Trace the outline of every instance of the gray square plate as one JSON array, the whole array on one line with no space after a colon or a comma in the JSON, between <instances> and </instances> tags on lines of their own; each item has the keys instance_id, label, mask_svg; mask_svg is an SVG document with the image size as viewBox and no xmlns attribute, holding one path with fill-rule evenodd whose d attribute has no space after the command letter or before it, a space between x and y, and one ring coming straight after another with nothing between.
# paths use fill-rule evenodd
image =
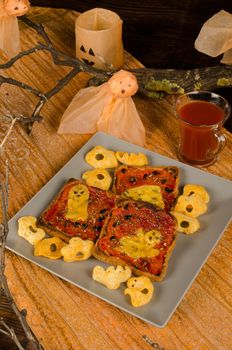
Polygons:
<instances>
[{"instance_id":1,"label":"gray square plate","mask_svg":"<svg viewBox=\"0 0 232 350\"><path fill-rule=\"evenodd\" d=\"M103 133L99 132L92 137L70 161L9 221L9 233L7 241L7 248L65 280L143 320L159 327L164 327L173 313L223 233L232 215L231 207L232 199L232 182L160 155ZM108 266L92 258L86 261L70 263L66 263L61 259L56 261L33 256L33 247L25 240L19 237L17 233L17 221L19 217L27 215L39 216L57 193L63 184L71 177L80 178L82 173L90 168L84 160L85 154L96 145L101 145L112 150L132 152L144 152L148 157L150 165L171 166L178 166L180 170L181 181L180 186L189 183L201 184L207 188L211 198L207 213L199 217L201 228L195 235L189 236L179 234L176 246L169 262L167 275L163 282L155 283L155 295L150 303L140 308L135 308L130 305L129 297L124 295L125 283L118 290L112 291L92 280L91 276L93 267L98 264Z\"/></svg>"}]
</instances>

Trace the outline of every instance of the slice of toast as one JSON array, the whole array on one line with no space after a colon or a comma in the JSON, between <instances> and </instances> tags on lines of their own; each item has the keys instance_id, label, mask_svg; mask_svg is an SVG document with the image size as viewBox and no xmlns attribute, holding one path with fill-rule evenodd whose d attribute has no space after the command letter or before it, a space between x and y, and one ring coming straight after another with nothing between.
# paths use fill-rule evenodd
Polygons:
<instances>
[{"instance_id":1,"label":"slice of toast","mask_svg":"<svg viewBox=\"0 0 232 350\"><path fill-rule=\"evenodd\" d=\"M93 255L100 260L115 265L129 266L135 275L144 275L150 277L153 281L158 281L162 280L166 272L168 264L168 260L175 245L176 233L176 220L171 214L149 203L129 200L130 201L123 201L112 209L105 222L99 238L95 245Z\"/></svg>"},{"instance_id":2,"label":"slice of toast","mask_svg":"<svg viewBox=\"0 0 232 350\"><path fill-rule=\"evenodd\" d=\"M151 166L139 167L125 166L121 166L116 169L115 174L113 190L120 195L127 190L133 188L140 186L146 185L155 186L160 186L163 198L165 210L169 212L172 208L179 193L179 171L178 167L172 166L163 166L155 167Z\"/></svg>"},{"instance_id":3,"label":"slice of toast","mask_svg":"<svg viewBox=\"0 0 232 350\"><path fill-rule=\"evenodd\" d=\"M41 215L38 221L38 226L44 228L47 233L53 236L57 236L68 242L70 238L75 237L96 241L100 233L106 217L109 212L115 205L116 197L113 193L90 186L87 185L80 180L70 179L62 188L49 206L44 211ZM80 213L78 217L78 212Z\"/></svg>"}]
</instances>

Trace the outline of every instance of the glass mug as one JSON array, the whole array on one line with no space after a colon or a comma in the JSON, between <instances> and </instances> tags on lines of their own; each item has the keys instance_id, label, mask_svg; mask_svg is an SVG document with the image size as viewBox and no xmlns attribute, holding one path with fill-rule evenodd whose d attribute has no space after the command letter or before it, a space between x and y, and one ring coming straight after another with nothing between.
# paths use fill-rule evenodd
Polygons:
<instances>
[{"instance_id":1,"label":"glass mug","mask_svg":"<svg viewBox=\"0 0 232 350\"><path fill-rule=\"evenodd\" d=\"M222 127L227 118L230 116L231 110L229 103L224 98L217 94L205 91L193 91L179 96L176 102L176 115L179 121L180 133L179 156L182 161L197 166L208 166L214 163L217 159L220 152L223 148L225 144L226 138L222 131Z\"/></svg>"}]
</instances>

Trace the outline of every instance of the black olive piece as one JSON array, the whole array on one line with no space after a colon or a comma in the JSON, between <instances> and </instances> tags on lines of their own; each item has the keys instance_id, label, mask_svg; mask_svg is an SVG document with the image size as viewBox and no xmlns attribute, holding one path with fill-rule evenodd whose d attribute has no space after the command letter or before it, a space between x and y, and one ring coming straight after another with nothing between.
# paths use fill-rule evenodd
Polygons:
<instances>
[{"instance_id":1,"label":"black olive piece","mask_svg":"<svg viewBox=\"0 0 232 350\"><path fill-rule=\"evenodd\" d=\"M37 231L37 229L34 229L30 224L29 228L31 232L36 233Z\"/></svg>"},{"instance_id":2,"label":"black olive piece","mask_svg":"<svg viewBox=\"0 0 232 350\"><path fill-rule=\"evenodd\" d=\"M180 224L181 227L185 228L189 227L189 222L185 221L182 221Z\"/></svg>"},{"instance_id":3,"label":"black olive piece","mask_svg":"<svg viewBox=\"0 0 232 350\"><path fill-rule=\"evenodd\" d=\"M80 226L80 223L78 222L74 222L74 227L76 227Z\"/></svg>"},{"instance_id":4,"label":"black olive piece","mask_svg":"<svg viewBox=\"0 0 232 350\"><path fill-rule=\"evenodd\" d=\"M100 230L101 232L102 227L100 226L94 226L94 230L99 232Z\"/></svg>"},{"instance_id":5,"label":"black olive piece","mask_svg":"<svg viewBox=\"0 0 232 350\"><path fill-rule=\"evenodd\" d=\"M148 289L146 288L145 288L140 292L144 294L145 294L145 295L149 293Z\"/></svg>"},{"instance_id":6,"label":"black olive piece","mask_svg":"<svg viewBox=\"0 0 232 350\"><path fill-rule=\"evenodd\" d=\"M163 184L164 184L168 181L166 179L162 179L161 182Z\"/></svg>"},{"instance_id":7,"label":"black olive piece","mask_svg":"<svg viewBox=\"0 0 232 350\"><path fill-rule=\"evenodd\" d=\"M137 180L136 179L133 175L131 178L130 176L129 182L132 183L136 183Z\"/></svg>"},{"instance_id":8,"label":"black olive piece","mask_svg":"<svg viewBox=\"0 0 232 350\"><path fill-rule=\"evenodd\" d=\"M50 245L50 248L51 252L55 252L57 249L56 245L57 244L53 243Z\"/></svg>"},{"instance_id":9,"label":"black olive piece","mask_svg":"<svg viewBox=\"0 0 232 350\"><path fill-rule=\"evenodd\" d=\"M95 158L97 159L95 160L101 160L105 157L104 156L103 154L96 154Z\"/></svg>"},{"instance_id":10,"label":"black olive piece","mask_svg":"<svg viewBox=\"0 0 232 350\"><path fill-rule=\"evenodd\" d=\"M103 180L104 179L104 175L100 174L97 174L97 178L100 180Z\"/></svg>"},{"instance_id":11,"label":"black olive piece","mask_svg":"<svg viewBox=\"0 0 232 350\"><path fill-rule=\"evenodd\" d=\"M146 180L147 179L149 175L148 174L144 174L143 176L143 180Z\"/></svg>"},{"instance_id":12,"label":"black olive piece","mask_svg":"<svg viewBox=\"0 0 232 350\"><path fill-rule=\"evenodd\" d=\"M156 175L155 176L160 174L160 172L155 170L155 171L152 172L152 175Z\"/></svg>"},{"instance_id":13,"label":"black olive piece","mask_svg":"<svg viewBox=\"0 0 232 350\"><path fill-rule=\"evenodd\" d=\"M125 203L124 209L127 210L128 210L129 206L128 202L126 205Z\"/></svg>"},{"instance_id":14,"label":"black olive piece","mask_svg":"<svg viewBox=\"0 0 232 350\"><path fill-rule=\"evenodd\" d=\"M110 239L110 241L116 241L117 240L115 236L111 236Z\"/></svg>"},{"instance_id":15,"label":"black olive piece","mask_svg":"<svg viewBox=\"0 0 232 350\"><path fill-rule=\"evenodd\" d=\"M187 213L188 212L192 212L193 208L192 205L187 205L186 208Z\"/></svg>"},{"instance_id":16,"label":"black olive piece","mask_svg":"<svg viewBox=\"0 0 232 350\"><path fill-rule=\"evenodd\" d=\"M101 209L100 212L100 214L102 214L106 212L108 210L106 209Z\"/></svg>"},{"instance_id":17,"label":"black olive piece","mask_svg":"<svg viewBox=\"0 0 232 350\"><path fill-rule=\"evenodd\" d=\"M125 169L124 167L122 170L121 168L121 173L125 174L127 171L126 167Z\"/></svg>"},{"instance_id":18,"label":"black olive piece","mask_svg":"<svg viewBox=\"0 0 232 350\"><path fill-rule=\"evenodd\" d=\"M165 191L168 193L172 193L173 191L174 190L168 187L165 187Z\"/></svg>"},{"instance_id":19,"label":"black olive piece","mask_svg":"<svg viewBox=\"0 0 232 350\"><path fill-rule=\"evenodd\" d=\"M129 214L127 215L125 215L124 218L126 220L128 220L132 218L134 216Z\"/></svg>"},{"instance_id":20,"label":"black olive piece","mask_svg":"<svg viewBox=\"0 0 232 350\"><path fill-rule=\"evenodd\" d=\"M82 226L83 229L86 229L87 228L87 224L83 223Z\"/></svg>"},{"instance_id":21,"label":"black olive piece","mask_svg":"<svg viewBox=\"0 0 232 350\"><path fill-rule=\"evenodd\" d=\"M102 222L104 219L104 217L98 217L97 221L100 222Z\"/></svg>"}]
</instances>

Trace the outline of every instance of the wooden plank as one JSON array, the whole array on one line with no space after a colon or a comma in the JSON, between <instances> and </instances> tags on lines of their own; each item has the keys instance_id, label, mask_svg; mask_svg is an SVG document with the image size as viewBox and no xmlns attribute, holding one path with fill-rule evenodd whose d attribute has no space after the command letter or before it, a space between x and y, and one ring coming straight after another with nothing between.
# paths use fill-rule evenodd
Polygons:
<instances>
[{"instance_id":1,"label":"wooden plank","mask_svg":"<svg viewBox=\"0 0 232 350\"><path fill-rule=\"evenodd\" d=\"M230 225L200 273L166 327L161 330L138 319L54 276L13 253L8 252L6 271L10 288L19 308L26 308L28 312L28 323L46 350L55 349L128 349L132 350L143 349L159 348L177 350L181 349L194 350L226 350L232 347L229 330L232 320L230 291L231 293L231 241L232 225ZM59 93L48 102L43 110L44 121L34 124L32 135L29 137L21 125L15 126L5 146L5 150L0 159L2 173L5 158L10 158L10 188L9 213L12 217L77 151L89 139L90 135L60 135L56 133L62 114L75 93L86 84L87 78L86 74L79 74ZM175 99L172 95L161 101L154 101L138 94L134 100L146 128L147 134L146 148L172 158L176 159L178 140L178 124L173 112ZM52 40L58 48L72 55L75 54L73 42L74 38L74 23L77 13L70 11L33 8L30 17L34 20L44 24ZM10 69L6 73L46 90L68 70L66 68L53 66L46 53L39 53L30 57L25 57L22 62ZM7 85L0 92L0 98L3 102L0 107L1 114L9 111L13 113L28 113L34 102L34 98L28 93ZM204 170L232 180L232 135L227 132L228 142L217 163ZM31 30L23 24L21 34L24 49L36 41ZM142 67L137 60L125 52L125 68ZM0 137L2 137L7 129L7 121L0 121ZM5 307L3 302L3 313Z\"/></svg>"}]
</instances>

